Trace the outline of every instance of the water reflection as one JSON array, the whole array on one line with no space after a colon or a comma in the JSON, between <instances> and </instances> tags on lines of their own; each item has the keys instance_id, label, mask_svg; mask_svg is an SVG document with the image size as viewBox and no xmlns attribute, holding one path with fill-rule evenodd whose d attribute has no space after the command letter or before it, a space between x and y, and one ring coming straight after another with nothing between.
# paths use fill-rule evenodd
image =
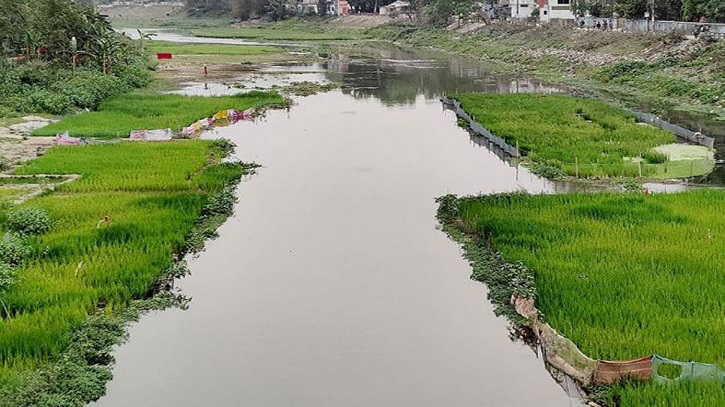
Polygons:
<instances>
[{"instance_id":1,"label":"water reflection","mask_svg":"<svg viewBox=\"0 0 725 407\"><path fill-rule=\"evenodd\" d=\"M517 92L557 93L568 91L561 88L547 85L537 81L525 79L514 79L492 74L490 67L478 61L450 57L442 60L440 53L411 52L397 48L385 47L381 48L365 48L356 50L352 53L345 50L329 55L327 61L324 65L329 80L344 84L343 92L357 98L375 98L387 105L412 105L420 94L429 99L435 99L450 93L468 91L499 92Z\"/></svg>"}]
</instances>

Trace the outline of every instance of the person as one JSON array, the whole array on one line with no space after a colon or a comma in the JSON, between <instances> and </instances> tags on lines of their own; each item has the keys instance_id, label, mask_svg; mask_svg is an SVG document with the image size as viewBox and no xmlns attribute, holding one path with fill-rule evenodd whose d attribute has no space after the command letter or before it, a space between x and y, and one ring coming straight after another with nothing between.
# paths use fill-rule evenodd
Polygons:
<instances>
[{"instance_id":1,"label":"person","mask_svg":"<svg viewBox=\"0 0 725 407\"><path fill-rule=\"evenodd\" d=\"M601 25L599 21L596 21L595 27L596 29L600 29L601 27Z\"/></svg>"},{"instance_id":2,"label":"person","mask_svg":"<svg viewBox=\"0 0 725 407\"><path fill-rule=\"evenodd\" d=\"M603 25L603 29L606 30L608 29L608 21L606 20L604 20Z\"/></svg>"},{"instance_id":3,"label":"person","mask_svg":"<svg viewBox=\"0 0 725 407\"><path fill-rule=\"evenodd\" d=\"M580 28L584 28L585 24L585 22L582 18L579 22L579 24Z\"/></svg>"}]
</instances>

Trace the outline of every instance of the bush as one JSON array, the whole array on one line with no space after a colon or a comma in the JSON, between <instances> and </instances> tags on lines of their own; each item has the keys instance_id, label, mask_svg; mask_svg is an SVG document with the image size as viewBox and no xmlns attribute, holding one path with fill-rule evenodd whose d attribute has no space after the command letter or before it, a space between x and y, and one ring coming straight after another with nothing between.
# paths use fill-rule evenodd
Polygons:
<instances>
[{"instance_id":1,"label":"bush","mask_svg":"<svg viewBox=\"0 0 725 407\"><path fill-rule=\"evenodd\" d=\"M30 251L30 247L26 245L21 237L12 233L7 233L0 242L0 261L4 262L12 266L20 264L21 261L29 255Z\"/></svg>"},{"instance_id":2,"label":"bush","mask_svg":"<svg viewBox=\"0 0 725 407\"><path fill-rule=\"evenodd\" d=\"M3 74L0 78L0 116L4 117L18 113L26 113L45 112L53 114L69 114L81 109L95 110L103 100L125 93L131 89L147 86L153 80L149 71L142 62L117 67L114 75L107 75L89 68L79 68L74 73L68 69L55 67L43 62L33 61L28 63L16 64L8 63L1 66Z\"/></svg>"},{"instance_id":3,"label":"bush","mask_svg":"<svg viewBox=\"0 0 725 407\"><path fill-rule=\"evenodd\" d=\"M12 266L6 263L0 262L0 293L7 290L11 286L16 282L16 269Z\"/></svg>"},{"instance_id":4,"label":"bush","mask_svg":"<svg viewBox=\"0 0 725 407\"><path fill-rule=\"evenodd\" d=\"M61 95L71 104L77 108L95 110L101 101L110 97L115 96L129 90L129 88L123 79L98 72L87 71L80 74L67 81L56 84L51 90Z\"/></svg>"},{"instance_id":5,"label":"bush","mask_svg":"<svg viewBox=\"0 0 725 407\"><path fill-rule=\"evenodd\" d=\"M47 211L41 208L22 208L9 213L7 216L7 221L9 229L21 235L35 235L44 233L48 231L52 228L54 222L48 214Z\"/></svg>"},{"instance_id":6,"label":"bush","mask_svg":"<svg viewBox=\"0 0 725 407\"><path fill-rule=\"evenodd\" d=\"M22 112L45 112L53 114L66 114L71 113L74 109L73 104L62 95L50 92L46 90L34 88L32 91L25 94L25 98L21 98L17 99L19 105L15 109Z\"/></svg>"}]
</instances>

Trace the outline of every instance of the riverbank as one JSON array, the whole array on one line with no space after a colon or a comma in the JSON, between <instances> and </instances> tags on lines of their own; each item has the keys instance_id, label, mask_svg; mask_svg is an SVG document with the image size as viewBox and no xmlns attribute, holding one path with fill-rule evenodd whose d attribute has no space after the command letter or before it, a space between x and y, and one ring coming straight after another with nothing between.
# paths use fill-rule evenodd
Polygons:
<instances>
[{"instance_id":1,"label":"riverbank","mask_svg":"<svg viewBox=\"0 0 725 407\"><path fill-rule=\"evenodd\" d=\"M538 196L516 194L442 199L439 216L450 236L462 244L474 269L473 277L492 286L490 299L515 322L522 321L509 301L515 295L535 300L542 317L593 359L628 360L656 353L678 360L724 365L719 340L723 335L719 322L723 284L719 284L719 271L725 267L725 249L722 245L724 192L720 190L702 190L670 195L613 194ZM670 385L664 392L660 384L630 382L615 385L596 395L597 401L610 405L720 405L725 399L721 384ZM498 265L501 261L524 266ZM514 274L501 274L503 270L513 270Z\"/></svg>"},{"instance_id":2,"label":"riverbank","mask_svg":"<svg viewBox=\"0 0 725 407\"><path fill-rule=\"evenodd\" d=\"M230 146L225 142L183 141L167 143L146 144L128 143L57 147L17 170L20 175L47 174L80 174L82 179L57 187L54 193L26 202L21 208L42 208L50 214L54 225L48 234L25 242L29 247L26 257L19 263L18 282L2 295L8 313L0 322L0 338L3 367L0 371L0 387L5 394L0 405L41 405L52 397L72 398L91 390L84 387L75 393L66 388L85 375L108 371L112 358L103 361L85 360L87 365L79 372L71 366L54 378L38 373L40 369L56 369L59 356L67 350L74 332L101 309L101 314L112 317L125 310L131 300L146 298L161 288L160 283L184 254L200 251L205 239L214 236L214 231L230 213L234 197L233 189L227 189L239 180L245 169L241 164L222 163L222 159L230 152ZM36 386L38 381L43 382L44 393L33 396L38 404L24 399L28 394L10 389ZM91 399L73 400L76 406ZM3 217L15 208L3 208ZM111 345L122 337L115 334ZM93 341L89 346L104 346Z\"/></svg>"}]
</instances>

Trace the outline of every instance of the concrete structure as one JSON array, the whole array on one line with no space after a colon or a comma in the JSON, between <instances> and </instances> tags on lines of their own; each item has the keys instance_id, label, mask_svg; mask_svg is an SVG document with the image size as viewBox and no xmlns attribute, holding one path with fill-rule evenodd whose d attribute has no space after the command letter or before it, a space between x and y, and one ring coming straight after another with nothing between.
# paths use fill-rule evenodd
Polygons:
<instances>
[{"instance_id":1,"label":"concrete structure","mask_svg":"<svg viewBox=\"0 0 725 407\"><path fill-rule=\"evenodd\" d=\"M294 3L290 6L297 12L295 13L303 15L310 14L319 14L319 0L294 0ZM337 16L346 15L350 13L351 8L347 0L326 0L326 14Z\"/></svg>"},{"instance_id":2,"label":"concrete structure","mask_svg":"<svg viewBox=\"0 0 725 407\"><path fill-rule=\"evenodd\" d=\"M305 15L308 14L318 14L318 0L295 0L295 4L293 6L297 14Z\"/></svg>"},{"instance_id":3,"label":"concrete structure","mask_svg":"<svg viewBox=\"0 0 725 407\"><path fill-rule=\"evenodd\" d=\"M518 19L524 19L528 18L532 16L532 12L537 8L537 0L510 0L509 3L511 11L511 18Z\"/></svg>"},{"instance_id":4,"label":"concrete structure","mask_svg":"<svg viewBox=\"0 0 725 407\"><path fill-rule=\"evenodd\" d=\"M350 6L347 0L327 0L327 14L330 15L340 16L350 14Z\"/></svg>"},{"instance_id":5,"label":"concrete structure","mask_svg":"<svg viewBox=\"0 0 725 407\"><path fill-rule=\"evenodd\" d=\"M538 0L539 16L541 22L548 22L554 19L563 20L574 20L575 16L572 11L571 6L571 0Z\"/></svg>"}]
</instances>

